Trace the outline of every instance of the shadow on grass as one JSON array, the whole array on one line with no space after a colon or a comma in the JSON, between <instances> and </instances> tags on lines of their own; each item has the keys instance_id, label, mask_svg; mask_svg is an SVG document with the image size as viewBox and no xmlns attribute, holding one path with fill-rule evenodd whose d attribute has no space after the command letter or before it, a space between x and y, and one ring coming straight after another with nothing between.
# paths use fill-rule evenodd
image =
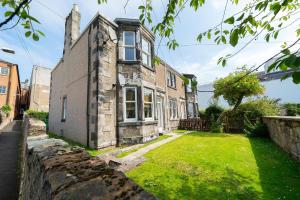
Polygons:
<instances>
[{"instance_id":1,"label":"shadow on grass","mask_svg":"<svg viewBox=\"0 0 300 200\"><path fill-rule=\"evenodd\" d=\"M273 143L270 139L266 138L249 138L249 139L259 172L260 183L263 191L263 199L289 199L293 200L300 199L300 165L295 161L285 152Z\"/></svg>"},{"instance_id":2,"label":"shadow on grass","mask_svg":"<svg viewBox=\"0 0 300 200\"><path fill-rule=\"evenodd\" d=\"M186 136L193 137L216 137L220 138L225 137L229 137L232 135L224 133L219 133L203 132L198 132L194 131L196 132L192 132L186 135Z\"/></svg>"}]
</instances>

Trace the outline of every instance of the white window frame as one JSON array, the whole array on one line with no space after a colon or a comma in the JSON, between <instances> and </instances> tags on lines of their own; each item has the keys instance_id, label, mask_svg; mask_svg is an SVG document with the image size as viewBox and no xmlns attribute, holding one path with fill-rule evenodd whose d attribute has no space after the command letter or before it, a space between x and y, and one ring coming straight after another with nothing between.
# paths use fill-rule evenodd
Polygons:
<instances>
[{"instance_id":1,"label":"white window frame","mask_svg":"<svg viewBox=\"0 0 300 200\"><path fill-rule=\"evenodd\" d=\"M123 90L123 107L124 113L123 111L124 122L136 122L137 120L137 113L138 115L137 110L137 88L135 87L124 87ZM127 118L126 108L127 109L126 103L135 103L135 118ZM132 100L128 101L126 99L126 90L129 89L134 89L135 93L135 99L133 102Z\"/></svg>"},{"instance_id":2,"label":"white window frame","mask_svg":"<svg viewBox=\"0 0 300 200\"><path fill-rule=\"evenodd\" d=\"M0 67L0 74L3 75L8 75L9 73L9 68L7 67ZM2 69L3 71L3 69L7 70L7 73L3 73Z\"/></svg>"},{"instance_id":3,"label":"white window frame","mask_svg":"<svg viewBox=\"0 0 300 200\"><path fill-rule=\"evenodd\" d=\"M134 31L123 31L123 57L125 61L136 61L136 36ZM126 32L130 32L133 33L133 41L134 41L133 45L126 45L125 42L125 34ZM132 60L127 60L125 54L126 56L126 48L133 48L134 52L134 59Z\"/></svg>"},{"instance_id":4,"label":"white window frame","mask_svg":"<svg viewBox=\"0 0 300 200\"><path fill-rule=\"evenodd\" d=\"M6 94L7 92L7 87L3 85L0 86L1 90L0 88L0 94ZM6 91L2 92L2 90L3 89Z\"/></svg>"},{"instance_id":5,"label":"white window frame","mask_svg":"<svg viewBox=\"0 0 300 200\"><path fill-rule=\"evenodd\" d=\"M152 117L148 117L146 118L145 114L145 110L143 111L144 113L144 117L145 121L153 121L154 119L154 91L152 89L144 88L143 96L144 100L144 106L145 108L145 104L149 104L151 105L151 109ZM152 96L152 102L146 102L145 99L145 91L150 91Z\"/></svg>"},{"instance_id":6,"label":"white window frame","mask_svg":"<svg viewBox=\"0 0 300 200\"><path fill-rule=\"evenodd\" d=\"M147 39L144 37L142 37L142 60L143 64L144 64L152 68L151 52L151 42ZM149 52L145 51L143 46L144 40L146 44L147 42ZM148 60L144 61L144 56L143 58L144 53L147 57L147 59Z\"/></svg>"},{"instance_id":7,"label":"white window frame","mask_svg":"<svg viewBox=\"0 0 300 200\"><path fill-rule=\"evenodd\" d=\"M66 121L67 111L67 96L65 96L63 97L62 108L62 121Z\"/></svg>"},{"instance_id":8,"label":"white window frame","mask_svg":"<svg viewBox=\"0 0 300 200\"><path fill-rule=\"evenodd\" d=\"M178 113L177 108L178 110L177 101L176 99L169 99L169 108L170 120L173 120L178 119ZM174 112L175 110L175 114Z\"/></svg>"},{"instance_id":9,"label":"white window frame","mask_svg":"<svg viewBox=\"0 0 300 200\"><path fill-rule=\"evenodd\" d=\"M168 86L176 89L176 74L170 71L168 71L167 74L167 84Z\"/></svg>"}]
</instances>

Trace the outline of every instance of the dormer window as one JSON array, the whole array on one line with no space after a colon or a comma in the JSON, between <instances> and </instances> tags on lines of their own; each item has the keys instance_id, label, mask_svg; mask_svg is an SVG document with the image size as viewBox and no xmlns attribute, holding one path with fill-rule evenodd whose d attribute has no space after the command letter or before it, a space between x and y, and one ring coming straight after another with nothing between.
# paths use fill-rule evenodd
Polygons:
<instances>
[{"instance_id":1,"label":"dormer window","mask_svg":"<svg viewBox=\"0 0 300 200\"><path fill-rule=\"evenodd\" d=\"M135 40L135 32L133 31L124 31L123 39L124 47L124 59L127 61L135 61L136 59Z\"/></svg>"},{"instance_id":2,"label":"dormer window","mask_svg":"<svg viewBox=\"0 0 300 200\"><path fill-rule=\"evenodd\" d=\"M151 43L147 40L144 38L142 38L142 61L144 65L151 67Z\"/></svg>"}]
</instances>

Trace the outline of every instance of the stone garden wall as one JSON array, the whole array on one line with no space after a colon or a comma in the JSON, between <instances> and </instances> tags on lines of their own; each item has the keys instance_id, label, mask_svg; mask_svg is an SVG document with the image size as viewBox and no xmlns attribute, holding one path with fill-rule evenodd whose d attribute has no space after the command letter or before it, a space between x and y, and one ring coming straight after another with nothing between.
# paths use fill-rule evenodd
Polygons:
<instances>
[{"instance_id":1,"label":"stone garden wall","mask_svg":"<svg viewBox=\"0 0 300 200\"><path fill-rule=\"evenodd\" d=\"M20 199L33 200L41 199L45 200L52 199L70 199L74 200L95 199L103 199L107 200L112 199L155 199L153 196L145 191L126 177L123 173L110 168L104 161L99 158L89 156L84 149L72 147L63 141L58 139L50 139L46 133L46 125L41 121L29 119L26 115L23 122L24 132L24 139L22 157L22 172L20 194Z\"/></svg>"},{"instance_id":2,"label":"stone garden wall","mask_svg":"<svg viewBox=\"0 0 300 200\"><path fill-rule=\"evenodd\" d=\"M296 160L300 162L300 118L298 117L286 117L276 116L274 117L265 117L263 118L263 122L267 125L271 139L285 151L292 155Z\"/></svg>"}]
</instances>

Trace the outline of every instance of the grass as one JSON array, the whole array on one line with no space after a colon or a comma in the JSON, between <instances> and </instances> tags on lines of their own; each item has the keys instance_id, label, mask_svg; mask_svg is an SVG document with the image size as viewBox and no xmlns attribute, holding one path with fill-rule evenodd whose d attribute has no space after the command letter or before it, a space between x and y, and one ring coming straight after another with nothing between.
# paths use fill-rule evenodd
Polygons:
<instances>
[{"instance_id":1,"label":"grass","mask_svg":"<svg viewBox=\"0 0 300 200\"><path fill-rule=\"evenodd\" d=\"M100 155L111 151L117 149L116 147L111 147L103 149L98 150L92 149L83 145L79 143L64 137L51 132L48 132L49 137L52 138L64 140L66 142L71 146L78 146L85 149L89 154L90 155L94 157L98 155Z\"/></svg>"},{"instance_id":2,"label":"grass","mask_svg":"<svg viewBox=\"0 0 300 200\"><path fill-rule=\"evenodd\" d=\"M140 149L150 145L154 143L158 142L167 138L172 137L167 135L166 135L162 135L158 137L158 138L146 143L138 148L130 150L130 151L123 152L119 154L115 157L120 158L121 158L126 156L130 154L139 150Z\"/></svg>"},{"instance_id":3,"label":"grass","mask_svg":"<svg viewBox=\"0 0 300 200\"><path fill-rule=\"evenodd\" d=\"M293 200L300 199L300 165L297 163L268 139L256 138L248 138L242 135L236 134L232 135L226 134L218 134L194 132L162 146L144 155L149 159L140 166L127 173L130 178L160 199L191 199L224 200L231 199L252 200L263 199L270 200L289 199Z\"/></svg>"}]
</instances>

